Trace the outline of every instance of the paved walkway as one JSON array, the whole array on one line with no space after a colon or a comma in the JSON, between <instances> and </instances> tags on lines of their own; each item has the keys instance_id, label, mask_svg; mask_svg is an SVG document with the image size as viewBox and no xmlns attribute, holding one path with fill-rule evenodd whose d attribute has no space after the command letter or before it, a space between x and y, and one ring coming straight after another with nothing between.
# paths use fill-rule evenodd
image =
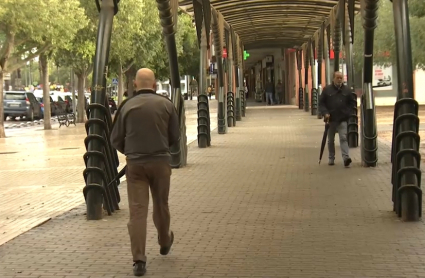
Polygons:
<instances>
[{"instance_id":1,"label":"paved walkway","mask_svg":"<svg viewBox=\"0 0 425 278\"><path fill-rule=\"evenodd\" d=\"M85 167L83 157L85 151L84 140L86 133L83 123L75 126L57 128L59 124L54 123L51 130L46 131L40 125L16 129L6 129L7 139L0 139L0 160L2 161L0 169L0 198L1 202L0 219L0 245L44 222L71 209L84 202L82 191L84 181L82 173ZM186 108L186 118L188 143L197 139L197 119L196 100L185 102ZM212 128L216 127L216 103L214 99L211 103L211 118ZM120 161L125 161L122 155Z\"/></svg>"},{"instance_id":2,"label":"paved walkway","mask_svg":"<svg viewBox=\"0 0 425 278\"><path fill-rule=\"evenodd\" d=\"M252 107L247 112L247 116L225 135L212 134L212 148L200 149L193 143L189 148L189 166L173 171L170 201L173 228L176 237L172 252L166 257L160 257L153 225L149 217L148 254L148 277L315 277L425 277L425 228L423 223L402 223L392 211L389 156L390 150L386 144L380 144L379 167L370 170L360 167L359 149L352 150L353 164L351 169L344 169L339 158L336 166L318 165L318 154L324 123L297 109ZM0 277L132 277L130 248L126 225L128 212L125 187L123 183L121 211L100 221L86 221L82 205L0 246Z\"/></svg>"}]
</instances>

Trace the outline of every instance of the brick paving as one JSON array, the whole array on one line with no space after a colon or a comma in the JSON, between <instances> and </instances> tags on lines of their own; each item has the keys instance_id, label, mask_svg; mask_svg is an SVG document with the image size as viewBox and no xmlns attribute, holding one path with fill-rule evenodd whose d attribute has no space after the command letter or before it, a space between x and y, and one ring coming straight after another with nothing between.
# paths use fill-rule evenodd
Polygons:
<instances>
[{"instance_id":1,"label":"brick paving","mask_svg":"<svg viewBox=\"0 0 425 278\"><path fill-rule=\"evenodd\" d=\"M75 126L57 128L59 124L54 124L52 130L44 131L42 126L36 126L14 130L10 129L6 130L8 138L0 140L0 158L2 162L0 169L0 197L2 208L0 212L0 245L44 222L71 209L84 202L82 191L84 181L82 173L85 167L82 156L85 152L84 140L86 133L83 123ZM186 116L188 143L197 139L197 126L196 101L186 101ZM216 101L212 100L211 105L212 129L216 124ZM121 155L121 161L125 161Z\"/></svg>"},{"instance_id":2,"label":"brick paving","mask_svg":"<svg viewBox=\"0 0 425 278\"><path fill-rule=\"evenodd\" d=\"M148 259L148 271L146 277L324 277L425 277L425 228L423 222L402 223L392 211L389 156L390 150L386 144L380 144L378 168L361 168L359 149L352 150L353 164L351 169L345 169L338 158L336 166L318 165L318 153L324 124L307 113L298 110L275 107L266 108L257 106L247 110L247 116L225 135L212 134L212 148L200 149L194 144L189 146L188 167L173 171L170 199L175 245L167 257L160 256L153 224L149 216L147 253ZM0 277L132 277L131 257L126 225L128 213L124 183L121 188L122 200L120 211L99 221L85 221L84 204L0 246Z\"/></svg>"}]
</instances>

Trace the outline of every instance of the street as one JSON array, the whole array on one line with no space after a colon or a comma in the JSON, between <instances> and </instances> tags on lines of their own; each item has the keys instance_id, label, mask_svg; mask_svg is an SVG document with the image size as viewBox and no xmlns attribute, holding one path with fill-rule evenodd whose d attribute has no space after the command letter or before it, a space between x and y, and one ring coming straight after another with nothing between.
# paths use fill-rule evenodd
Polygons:
<instances>
[{"instance_id":1,"label":"street","mask_svg":"<svg viewBox=\"0 0 425 278\"><path fill-rule=\"evenodd\" d=\"M86 135L84 124L78 124L74 126L58 128L59 124L53 121L51 130L44 130L42 124L18 128L6 128L7 139L0 139L0 156L2 163L0 170L0 198L2 202L2 209L0 213L0 245L44 222L73 208L84 201L82 190L84 186L83 171L85 167L83 157L85 152L84 139ZM197 139L197 100L191 100L185 101L186 113L187 140L189 144ZM211 130L215 129L217 122L217 103L213 99L210 103ZM121 167L125 164L124 156L120 155Z\"/></svg>"}]
</instances>

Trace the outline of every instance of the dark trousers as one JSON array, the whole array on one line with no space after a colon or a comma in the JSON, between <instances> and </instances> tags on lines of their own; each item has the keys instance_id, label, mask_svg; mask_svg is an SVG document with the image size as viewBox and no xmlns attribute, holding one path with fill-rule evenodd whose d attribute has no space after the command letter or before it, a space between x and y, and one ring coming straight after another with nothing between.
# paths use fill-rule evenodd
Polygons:
<instances>
[{"instance_id":1,"label":"dark trousers","mask_svg":"<svg viewBox=\"0 0 425 278\"><path fill-rule=\"evenodd\" d=\"M128 229L130 238L133 261L142 261L146 262L146 256L145 251L146 247L147 225L147 220L149 201L149 188L151 191L153 202L153 221L158 232L158 242L160 246L166 246L171 242L170 233L170 214L168 205L168 201L170 185L171 168L168 162L160 161L141 164L127 164L127 169L126 173L128 197L130 217L128 224Z\"/></svg>"}]
</instances>

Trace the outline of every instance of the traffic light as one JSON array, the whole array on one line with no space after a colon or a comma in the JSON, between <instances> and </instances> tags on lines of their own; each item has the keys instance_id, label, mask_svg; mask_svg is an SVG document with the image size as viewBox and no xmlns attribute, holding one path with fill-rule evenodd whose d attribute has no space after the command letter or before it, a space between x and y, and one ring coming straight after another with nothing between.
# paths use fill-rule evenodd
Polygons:
<instances>
[{"instance_id":1,"label":"traffic light","mask_svg":"<svg viewBox=\"0 0 425 278\"><path fill-rule=\"evenodd\" d=\"M244 60L246 60L249 56L250 58L250 55L245 49L244 52Z\"/></svg>"}]
</instances>

